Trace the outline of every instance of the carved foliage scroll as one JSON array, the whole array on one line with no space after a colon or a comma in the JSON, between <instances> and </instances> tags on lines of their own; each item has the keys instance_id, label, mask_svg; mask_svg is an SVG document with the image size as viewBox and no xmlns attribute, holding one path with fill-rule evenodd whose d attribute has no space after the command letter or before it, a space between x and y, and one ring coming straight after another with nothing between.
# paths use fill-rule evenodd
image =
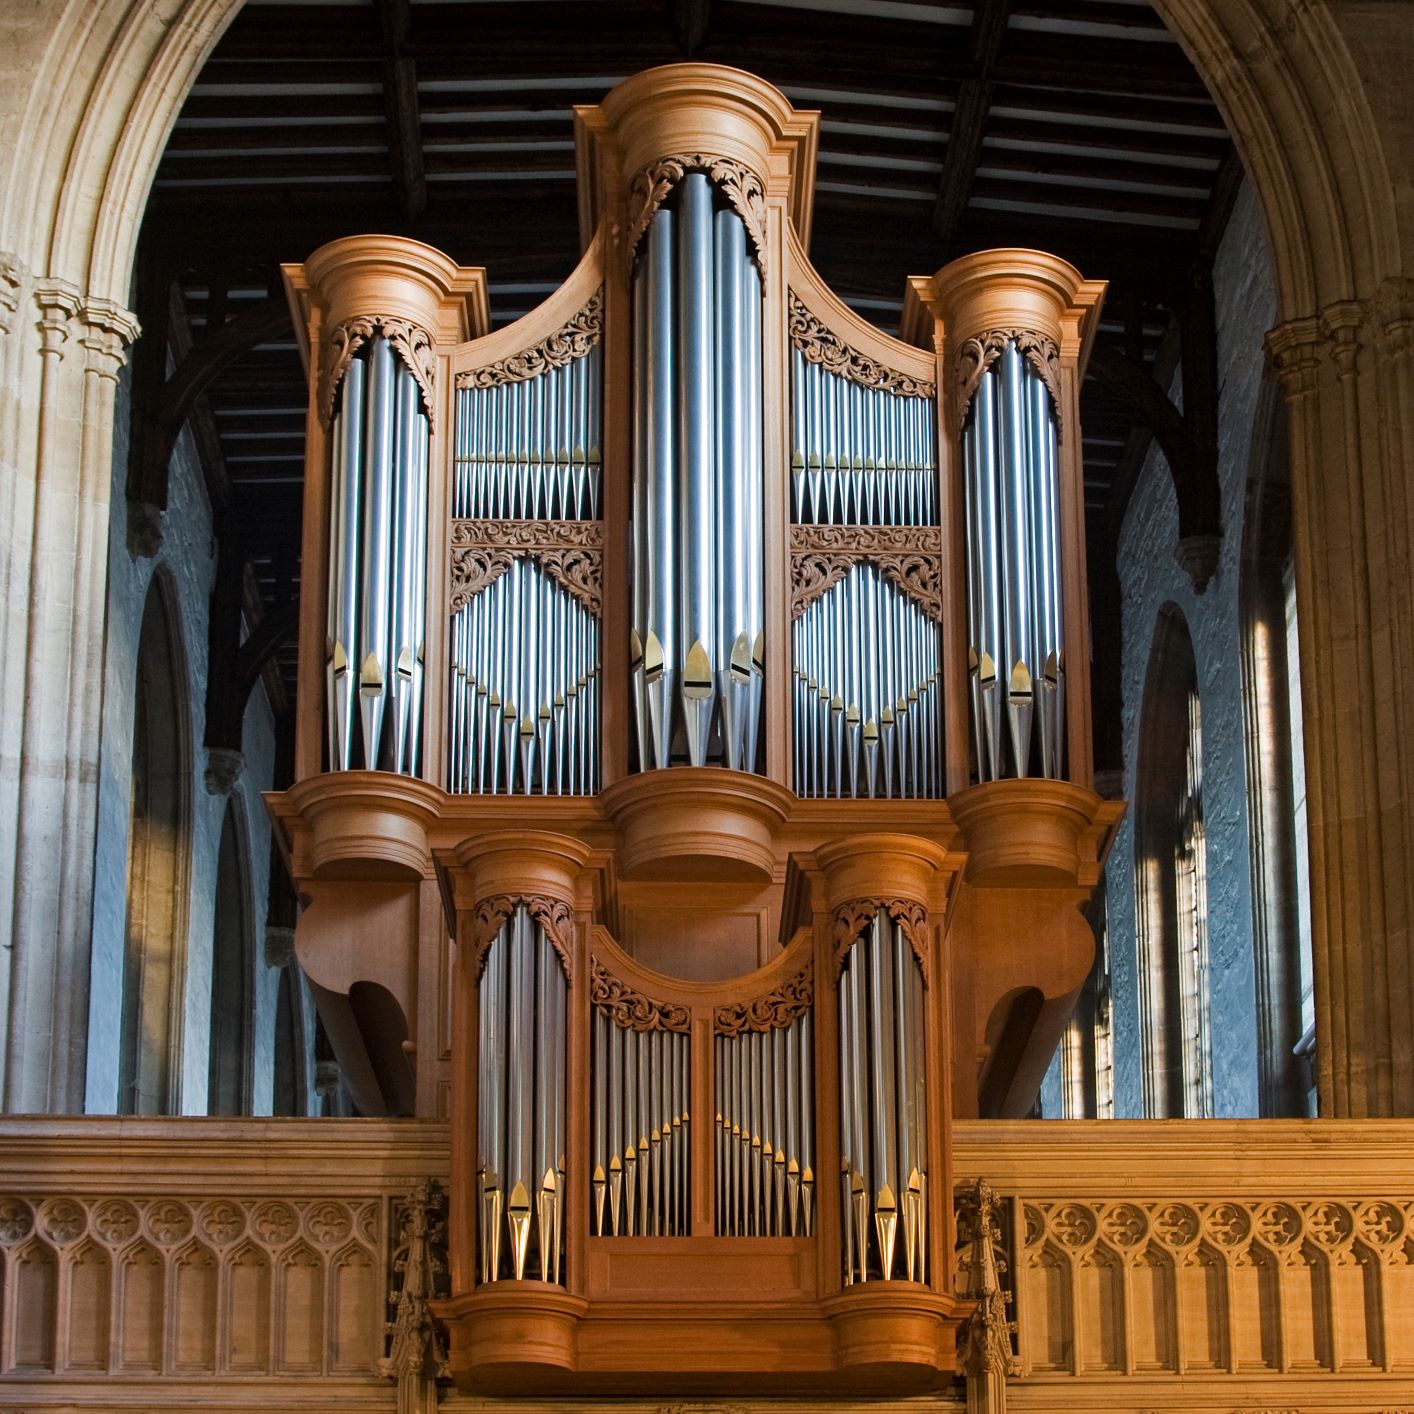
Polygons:
<instances>
[{"instance_id":1,"label":"carved foliage scroll","mask_svg":"<svg viewBox=\"0 0 1414 1414\"><path fill-rule=\"evenodd\" d=\"M813 967L808 962L804 968L772 991L749 1002L738 1003L717 1008L714 1017L714 1034L731 1037L746 1032L764 1032L785 1028L795 1019L809 1010L813 1000Z\"/></svg>"},{"instance_id":2,"label":"carved foliage scroll","mask_svg":"<svg viewBox=\"0 0 1414 1414\"><path fill-rule=\"evenodd\" d=\"M430 335L419 326L406 319L384 316L364 316L343 321L332 328L326 341L323 384L319 403L321 418L326 425L331 421L336 393L350 361L362 346L377 334L382 333L417 382L429 423L434 419L435 358Z\"/></svg>"},{"instance_id":3,"label":"carved foliage scroll","mask_svg":"<svg viewBox=\"0 0 1414 1414\"><path fill-rule=\"evenodd\" d=\"M900 396L934 397L937 388L932 381L913 377L889 368L850 346L813 313L795 293L789 294L789 333L792 345L809 361L866 388L882 390Z\"/></svg>"},{"instance_id":4,"label":"carved foliage scroll","mask_svg":"<svg viewBox=\"0 0 1414 1414\"><path fill-rule=\"evenodd\" d=\"M592 957L590 964L590 999L592 1004L607 1011L616 1026L641 1032L658 1031L686 1033L690 1030L690 1015L685 1007L648 998L608 971L597 958Z\"/></svg>"},{"instance_id":5,"label":"carved foliage scroll","mask_svg":"<svg viewBox=\"0 0 1414 1414\"><path fill-rule=\"evenodd\" d=\"M1051 396L1055 413L1058 439L1062 436L1062 403L1060 393L1060 359L1058 345L1048 337L1025 329L1003 328L985 331L964 341L957 355L957 426L960 434L980 380L1001 355L1009 341L1015 341L1019 352L1042 378Z\"/></svg>"},{"instance_id":6,"label":"carved foliage scroll","mask_svg":"<svg viewBox=\"0 0 1414 1414\"><path fill-rule=\"evenodd\" d=\"M883 911L901 930L917 960L925 987L929 979L927 921L927 910L923 904L915 900L877 896L854 898L841 904L835 910L833 928L836 977L843 967L849 950L877 915Z\"/></svg>"},{"instance_id":7,"label":"carved foliage scroll","mask_svg":"<svg viewBox=\"0 0 1414 1414\"><path fill-rule=\"evenodd\" d=\"M862 526L794 525L791 531L792 618L799 618L809 605L841 581L855 564L866 561L875 565L883 576L933 620L942 622L942 531L935 526Z\"/></svg>"},{"instance_id":8,"label":"carved foliage scroll","mask_svg":"<svg viewBox=\"0 0 1414 1414\"><path fill-rule=\"evenodd\" d=\"M565 901L550 896L527 894L500 894L481 899L474 911L472 925L472 973L479 982L484 972L492 943L517 907L524 906L535 923L541 926L558 957L567 982L572 982L573 912Z\"/></svg>"},{"instance_id":9,"label":"carved foliage scroll","mask_svg":"<svg viewBox=\"0 0 1414 1414\"><path fill-rule=\"evenodd\" d=\"M601 521L575 521L454 520L451 525L450 562L451 595L449 612L454 614L509 569L518 558L531 558L545 573L596 617L601 607L603 528Z\"/></svg>"},{"instance_id":10,"label":"carved foliage scroll","mask_svg":"<svg viewBox=\"0 0 1414 1414\"><path fill-rule=\"evenodd\" d=\"M753 247L756 262L764 282L766 275L766 205L764 184L754 171L735 159L700 152L666 156L641 171L634 179L628 197L629 221L628 255L631 259L652 218L672 189L690 170L703 170L741 218Z\"/></svg>"},{"instance_id":11,"label":"carved foliage scroll","mask_svg":"<svg viewBox=\"0 0 1414 1414\"><path fill-rule=\"evenodd\" d=\"M585 356L601 340L603 325L603 294L601 289L561 328L530 348L484 367L458 373L456 386L486 388L529 380L551 369L565 366Z\"/></svg>"}]
</instances>

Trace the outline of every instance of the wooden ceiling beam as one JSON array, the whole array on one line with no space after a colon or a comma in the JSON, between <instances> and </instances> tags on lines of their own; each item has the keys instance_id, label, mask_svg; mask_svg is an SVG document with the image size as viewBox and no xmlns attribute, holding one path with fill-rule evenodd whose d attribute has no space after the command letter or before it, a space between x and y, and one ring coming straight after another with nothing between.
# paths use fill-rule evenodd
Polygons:
<instances>
[{"instance_id":1,"label":"wooden ceiling beam","mask_svg":"<svg viewBox=\"0 0 1414 1414\"><path fill-rule=\"evenodd\" d=\"M706 41L710 25L711 11L711 0L667 0L668 21L676 43L684 58L693 58Z\"/></svg>"},{"instance_id":2,"label":"wooden ceiling beam","mask_svg":"<svg viewBox=\"0 0 1414 1414\"><path fill-rule=\"evenodd\" d=\"M376 0L383 36L384 52L382 68L390 167L403 217L410 221L416 220L426 210L427 198L418 97L416 62L406 51L412 28L411 0Z\"/></svg>"},{"instance_id":3,"label":"wooden ceiling beam","mask_svg":"<svg viewBox=\"0 0 1414 1414\"><path fill-rule=\"evenodd\" d=\"M960 84L951 123L932 218L932 231L943 243L950 243L956 236L970 196L980 158L992 99L992 72L1000 56L1007 29L1011 0L975 0L969 44L969 58L973 73Z\"/></svg>"}]
</instances>

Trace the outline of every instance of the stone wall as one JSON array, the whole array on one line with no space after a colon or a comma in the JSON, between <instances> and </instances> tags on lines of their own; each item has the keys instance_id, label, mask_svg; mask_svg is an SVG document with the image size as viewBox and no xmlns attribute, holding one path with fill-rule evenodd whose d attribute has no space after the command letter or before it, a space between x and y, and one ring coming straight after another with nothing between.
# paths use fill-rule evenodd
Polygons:
<instances>
[{"instance_id":1,"label":"stone wall","mask_svg":"<svg viewBox=\"0 0 1414 1414\"><path fill-rule=\"evenodd\" d=\"M1169 467L1155 444L1146 458L1121 531L1118 554L1122 595L1124 795L1132 807L1118 835L1107 870L1113 1011L1116 1117L1144 1115L1142 1070L1145 1042L1141 1029L1137 943L1134 804L1143 696L1158 615L1169 604L1180 609L1192 638L1201 702L1203 794L1207 844L1210 1024L1214 1113L1218 1116L1255 1116L1258 1112L1258 1055L1248 808L1244 742L1239 591L1245 500L1266 361L1262 338L1277 318L1271 259L1261 214L1251 184L1243 184L1220 247L1214 268L1219 380L1219 473L1224 531L1218 569L1200 596L1176 560L1177 506ZM1054 1065L1043 1094L1042 1111L1051 1118L1060 1114L1059 1078ZM1177 375L1170 396L1181 401Z\"/></svg>"},{"instance_id":2,"label":"stone wall","mask_svg":"<svg viewBox=\"0 0 1414 1414\"><path fill-rule=\"evenodd\" d=\"M253 962L254 1114L271 1113L278 970L264 964L264 935L269 885L271 827L260 794L273 784L276 724L262 684L257 686L247 705L243 730L244 769L230 797L205 787L206 751L202 745L207 684L208 618L217 560L211 513L195 442L189 429L182 432L170 469L169 505L163 520L162 544L155 558L135 555L128 546L125 496L131 369L123 370L116 409L108 573L98 840L96 852L86 1111L111 1114L116 1109L125 932L135 689L140 633L147 596L157 573L165 575L175 603L185 694L182 706L191 748L191 827L185 927L174 982L182 997L177 1091L179 1113L204 1114L207 1108L212 963L218 852L228 799L246 855ZM307 1034L312 1034L312 1008L301 986ZM312 1058L306 1092L313 1096Z\"/></svg>"}]
</instances>

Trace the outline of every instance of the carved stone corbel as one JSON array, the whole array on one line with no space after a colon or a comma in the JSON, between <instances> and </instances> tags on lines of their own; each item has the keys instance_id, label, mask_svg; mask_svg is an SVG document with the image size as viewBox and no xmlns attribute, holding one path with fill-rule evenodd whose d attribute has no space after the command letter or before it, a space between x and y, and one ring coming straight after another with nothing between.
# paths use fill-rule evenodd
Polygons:
<instances>
[{"instance_id":1,"label":"carved stone corbel","mask_svg":"<svg viewBox=\"0 0 1414 1414\"><path fill-rule=\"evenodd\" d=\"M808 962L799 972L768 993L749 1002L743 1002L717 1008L714 1015L714 1034L729 1037L748 1032L766 1032L785 1028L798 1017L809 1010L813 1001L813 966Z\"/></svg>"},{"instance_id":2,"label":"carved stone corbel","mask_svg":"<svg viewBox=\"0 0 1414 1414\"><path fill-rule=\"evenodd\" d=\"M658 1031L686 1033L690 1030L690 1015L686 1007L646 997L609 972L595 956L590 959L590 1005L606 1010L617 1027L641 1032Z\"/></svg>"},{"instance_id":3,"label":"carved stone corbel","mask_svg":"<svg viewBox=\"0 0 1414 1414\"><path fill-rule=\"evenodd\" d=\"M763 282L766 277L767 211L764 184L759 176L743 163L733 158L700 152L666 156L645 168L633 179L628 196L629 232L626 246L628 259L632 261L642 237L656 212L676 184L690 171L703 170L740 217L746 229Z\"/></svg>"},{"instance_id":4,"label":"carved stone corbel","mask_svg":"<svg viewBox=\"0 0 1414 1414\"><path fill-rule=\"evenodd\" d=\"M321 418L326 426L331 422L337 391L350 361L364 344L380 333L388 340L394 352L416 380L430 425L434 419L435 358L429 333L408 319L389 316L362 316L342 321L331 328L326 336L319 406Z\"/></svg>"},{"instance_id":5,"label":"carved stone corbel","mask_svg":"<svg viewBox=\"0 0 1414 1414\"><path fill-rule=\"evenodd\" d=\"M551 369L565 366L585 356L601 340L603 325L603 294L601 289L558 330L530 348L487 366L460 372L455 379L457 387L487 388L529 380Z\"/></svg>"},{"instance_id":6,"label":"carved stone corbel","mask_svg":"<svg viewBox=\"0 0 1414 1414\"><path fill-rule=\"evenodd\" d=\"M957 353L957 430L960 435L974 395L982 377L1001 355L1009 341L1015 341L1019 352L1041 377L1050 393L1055 414L1058 441L1063 438L1062 405L1060 394L1060 355L1056 342L1047 336L1020 328L1000 328L982 332L964 341Z\"/></svg>"},{"instance_id":7,"label":"carved stone corbel","mask_svg":"<svg viewBox=\"0 0 1414 1414\"><path fill-rule=\"evenodd\" d=\"M833 936L835 947L835 977L839 975L850 949L876 915L882 911L901 929L918 963L925 988L929 981L927 938L927 909L922 903L911 899L870 896L848 900L838 905L834 911Z\"/></svg>"},{"instance_id":8,"label":"carved stone corbel","mask_svg":"<svg viewBox=\"0 0 1414 1414\"><path fill-rule=\"evenodd\" d=\"M546 895L508 894L490 895L479 901L473 913L471 966L473 975L479 983L484 972L492 943L517 907L524 906L534 922L541 926L558 957L567 983L572 982L573 911L564 900Z\"/></svg>"}]
</instances>

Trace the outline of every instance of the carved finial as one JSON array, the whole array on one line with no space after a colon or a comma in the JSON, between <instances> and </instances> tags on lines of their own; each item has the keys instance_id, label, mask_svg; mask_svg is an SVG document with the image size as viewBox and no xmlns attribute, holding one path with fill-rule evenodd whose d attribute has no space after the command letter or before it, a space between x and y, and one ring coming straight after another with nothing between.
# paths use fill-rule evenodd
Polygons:
<instances>
[{"instance_id":1,"label":"carved finial","mask_svg":"<svg viewBox=\"0 0 1414 1414\"><path fill-rule=\"evenodd\" d=\"M1020 1373L1012 1342L1015 1326L1006 1316L1006 1294L999 1282L1006 1265L998 1252L1001 1236L998 1216L999 1199L990 1185L981 1179L960 1193L959 1235L969 1249L963 1265L964 1294L978 1303L960 1332L959 1363L969 1384L969 1407L998 1414L1005 1409L1005 1378Z\"/></svg>"},{"instance_id":2,"label":"carved finial","mask_svg":"<svg viewBox=\"0 0 1414 1414\"><path fill-rule=\"evenodd\" d=\"M395 1317L388 1325L388 1354L378 1363L378 1373L415 1389L450 1374L445 1341L427 1303L435 1295L436 1279L446 1265L439 1251L445 1236L444 1196L431 1180L422 1180L407 1196L401 1208L401 1224L393 1261L393 1285L389 1304L395 1304Z\"/></svg>"}]
</instances>

